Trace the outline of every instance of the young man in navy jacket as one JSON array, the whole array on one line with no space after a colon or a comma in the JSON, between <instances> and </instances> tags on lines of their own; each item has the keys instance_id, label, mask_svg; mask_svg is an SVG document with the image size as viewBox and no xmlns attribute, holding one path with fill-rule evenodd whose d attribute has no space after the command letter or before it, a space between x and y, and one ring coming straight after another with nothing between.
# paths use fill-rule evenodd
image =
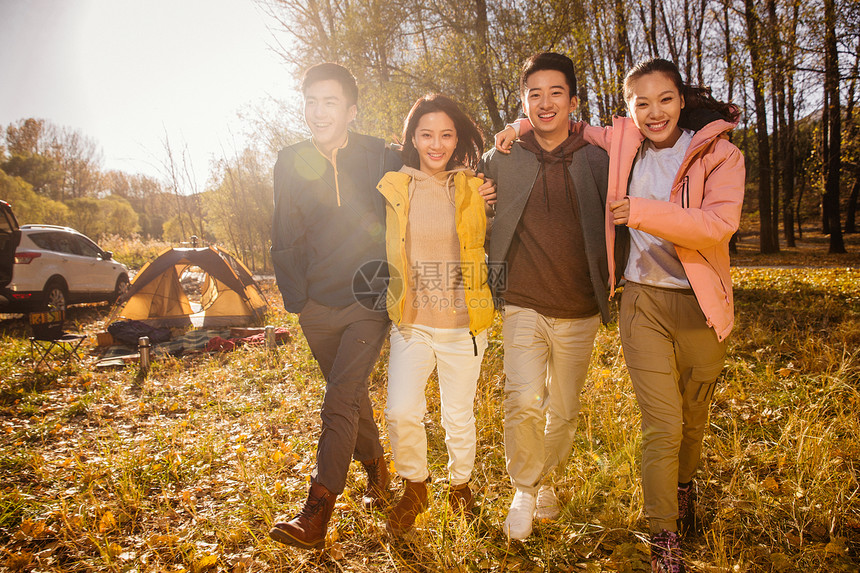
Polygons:
<instances>
[{"instance_id":1,"label":"young man in navy jacket","mask_svg":"<svg viewBox=\"0 0 860 573\"><path fill-rule=\"evenodd\" d=\"M278 285L287 311L299 314L299 323L327 384L321 410L321 431L308 498L296 517L276 519L269 536L280 542L305 549L322 548L336 497L343 492L351 458L361 461L369 476L363 502L367 508L383 504L389 492L389 475L369 394L368 380L390 326L384 302L387 274L383 199L375 187L385 172L401 168L400 157L381 140L347 130L357 112L357 84L349 70L337 64L325 63L308 68L302 80L305 119L313 137L281 150L273 176L275 209L272 230L272 256Z\"/></svg>"}]
</instances>

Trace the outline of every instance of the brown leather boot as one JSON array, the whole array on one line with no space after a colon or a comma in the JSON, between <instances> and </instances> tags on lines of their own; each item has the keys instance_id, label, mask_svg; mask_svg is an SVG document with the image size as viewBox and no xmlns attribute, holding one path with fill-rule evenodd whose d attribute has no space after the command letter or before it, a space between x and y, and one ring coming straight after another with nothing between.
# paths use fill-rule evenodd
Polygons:
<instances>
[{"instance_id":1,"label":"brown leather boot","mask_svg":"<svg viewBox=\"0 0 860 573\"><path fill-rule=\"evenodd\" d=\"M362 504L365 509L369 510L373 508L384 507L386 504L390 495L389 485L390 481L390 477L387 463L384 456L362 463L367 474L367 486L362 498Z\"/></svg>"},{"instance_id":2,"label":"brown leather boot","mask_svg":"<svg viewBox=\"0 0 860 573\"><path fill-rule=\"evenodd\" d=\"M405 532L413 526L416 518L419 514L427 510L428 506L428 490L426 481L416 482L405 480L403 495L393 509L389 512L386 525L389 531L395 534L399 534Z\"/></svg>"},{"instance_id":3,"label":"brown leather boot","mask_svg":"<svg viewBox=\"0 0 860 573\"><path fill-rule=\"evenodd\" d=\"M290 521L286 521L282 518L275 522L269 533L270 537L276 541L289 545L305 549L320 549L324 547L327 525L331 517L337 496L322 485L317 483L312 483L304 506L298 515Z\"/></svg>"},{"instance_id":4,"label":"brown leather boot","mask_svg":"<svg viewBox=\"0 0 860 573\"><path fill-rule=\"evenodd\" d=\"M453 513L462 511L468 515L472 512L474 505L474 497L468 483L469 482L448 487L448 503Z\"/></svg>"}]
</instances>

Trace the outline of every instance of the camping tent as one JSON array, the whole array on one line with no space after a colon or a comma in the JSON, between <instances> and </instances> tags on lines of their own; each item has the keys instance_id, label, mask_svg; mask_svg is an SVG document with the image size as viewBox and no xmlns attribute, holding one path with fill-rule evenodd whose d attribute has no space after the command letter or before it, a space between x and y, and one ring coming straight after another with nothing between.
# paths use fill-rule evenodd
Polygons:
<instances>
[{"instance_id":1,"label":"camping tent","mask_svg":"<svg viewBox=\"0 0 860 573\"><path fill-rule=\"evenodd\" d=\"M267 301L247 268L239 260L217 247L211 246L207 248L169 248L159 254L157 258L145 265L135 277L127 292L118 302L111 315L109 322L122 319L142 321L152 326L182 326L193 325L199 327L230 326L260 323L267 308ZM192 303L182 288L179 277L197 267L203 274L199 303Z\"/></svg>"}]
</instances>

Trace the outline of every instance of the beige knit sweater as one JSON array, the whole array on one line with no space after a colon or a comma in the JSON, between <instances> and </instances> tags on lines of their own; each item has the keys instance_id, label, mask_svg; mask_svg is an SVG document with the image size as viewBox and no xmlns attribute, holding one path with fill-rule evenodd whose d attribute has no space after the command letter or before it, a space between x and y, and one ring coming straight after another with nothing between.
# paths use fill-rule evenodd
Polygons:
<instances>
[{"instance_id":1,"label":"beige knit sweater","mask_svg":"<svg viewBox=\"0 0 860 573\"><path fill-rule=\"evenodd\" d=\"M445 171L432 176L413 168L404 166L401 171L410 175L408 221L406 235L406 250L409 275L402 322L436 328L468 328L469 320L460 268L460 243L456 232L453 176L456 171Z\"/></svg>"}]
</instances>

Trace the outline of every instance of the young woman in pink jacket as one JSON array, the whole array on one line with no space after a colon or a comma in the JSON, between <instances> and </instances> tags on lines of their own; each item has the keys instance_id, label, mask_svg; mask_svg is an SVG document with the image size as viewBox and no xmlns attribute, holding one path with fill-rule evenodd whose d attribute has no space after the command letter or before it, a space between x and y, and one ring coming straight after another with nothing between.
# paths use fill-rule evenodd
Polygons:
<instances>
[{"instance_id":1,"label":"young woman in pink jacket","mask_svg":"<svg viewBox=\"0 0 860 573\"><path fill-rule=\"evenodd\" d=\"M609 261L611 292L618 276L624 278L619 317L619 327L625 360L642 414L642 478L645 508L650 527L652 571L676 573L685 571L679 536L694 526L696 494L694 479L700 456L709 407L726 354L726 338L733 327L733 302L728 249L729 239L738 227L744 194L745 174L743 154L727 139L739 116L738 107L715 100L708 89L686 85L674 63L661 59L651 59L638 64L625 76L624 95L630 118L615 118L612 127L586 129L585 138L609 151L610 159L606 220L606 236ZM507 130L496 145L504 148L512 130ZM520 127L530 129L525 120Z\"/></svg>"}]
</instances>

